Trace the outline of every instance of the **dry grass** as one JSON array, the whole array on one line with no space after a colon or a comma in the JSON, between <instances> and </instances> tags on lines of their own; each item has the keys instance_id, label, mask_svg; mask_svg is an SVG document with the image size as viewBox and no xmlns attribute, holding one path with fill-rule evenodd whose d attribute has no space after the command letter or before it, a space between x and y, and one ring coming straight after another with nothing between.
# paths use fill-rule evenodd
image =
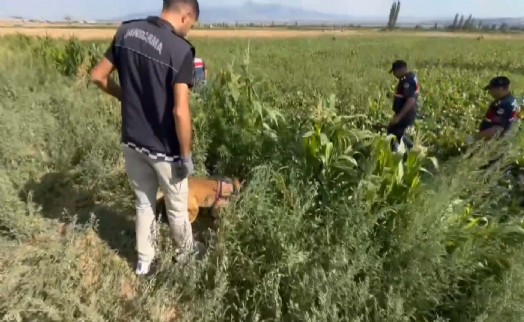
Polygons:
<instances>
[{"instance_id":1,"label":"dry grass","mask_svg":"<svg viewBox=\"0 0 524 322\"><path fill-rule=\"evenodd\" d=\"M23 34L29 36L48 36L54 38L61 38L65 39L74 36L80 39L85 40L110 39L114 34L115 30L111 29L78 29L56 28L35 28L13 27L6 28L0 28L0 36L12 35L19 34Z\"/></svg>"},{"instance_id":2,"label":"dry grass","mask_svg":"<svg viewBox=\"0 0 524 322\"><path fill-rule=\"evenodd\" d=\"M98 297L110 296L115 303L120 303L121 309L118 315L118 321L131 321L137 310L136 304L140 301L137 296L140 283L125 260L109 249L92 228L84 232L77 232L70 225L60 224L55 233L47 233L36 236L30 240L8 250L4 255L10 261L0 261L0 285L4 286L0 298L12 293L20 284L16 280L23 280L28 281L28 277L43 276L45 270L50 271L59 267L48 267L49 262L43 263L36 259L51 256L59 256L59 254L68 254L71 267L76 273L66 277L74 279L78 292L72 291L72 294L80 294L77 301L86 301L92 310L93 316L99 316L95 308L103 300ZM175 307L168 301L164 303L153 303L149 310L152 320L166 322L174 321L177 315ZM34 263L33 267L22 264L30 261ZM34 292L46 290L34 288ZM111 271L118 267L118 273Z\"/></svg>"},{"instance_id":3,"label":"dry grass","mask_svg":"<svg viewBox=\"0 0 524 322\"><path fill-rule=\"evenodd\" d=\"M437 37L470 38L477 38L481 36L486 39L520 39L524 38L524 34L495 34L440 32L428 31L394 32L382 33L377 29L355 30L299 30L277 29L264 29L226 29L206 30L200 29L194 30L190 33L190 37L195 38L294 38L328 36L335 36L350 37L371 35L376 36L400 36ZM114 36L115 29L107 28L83 28L79 25L52 24L32 23L17 24L9 22L0 22L0 36L16 34L22 34L32 36L48 36L54 38L67 38L74 36L82 40L93 40L108 39Z\"/></svg>"},{"instance_id":4,"label":"dry grass","mask_svg":"<svg viewBox=\"0 0 524 322\"><path fill-rule=\"evenodd\" d=\"M252 30L193 30L190 35L191 37L202 38L288 38L311 37L316 37L326 35L354 36L357 35L367 34L370 32L362 32L351 30L331 30L327 31L317 30L276 30L254 29ZM88 40L107 39L113 37L115 29L103 29L87 28L83 29L63 28L56 28L35 27L31 28L17 27L0 28L0 36L16 34L23 34L31 36L49 36L55 38L68 38L73 35L78 38L84 40Z\"/></svg>"}]
</instances>

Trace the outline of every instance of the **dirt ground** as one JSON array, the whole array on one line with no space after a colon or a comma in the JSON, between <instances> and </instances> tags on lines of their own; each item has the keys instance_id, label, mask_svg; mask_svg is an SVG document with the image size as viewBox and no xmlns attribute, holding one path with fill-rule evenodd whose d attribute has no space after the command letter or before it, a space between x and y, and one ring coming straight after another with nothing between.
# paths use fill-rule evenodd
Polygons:
<instances>
[{"instance_id":1,"label":"dirt ground","mask_svg":"<svg viewBox=\"0 0 524 322\"><path fill-rule=\"evenodd\" d=\"M272 29L241 29L237 30L233 29L197 29L190 32L189 38L293 38L308 37L331 36L343 37L368 36L399 36L444 37L477 38L481 37L485 39L520 39L524 38L524 34L492 34L460 33L421 31L405 32L407 31L395 32L380 32L372 29L358 30L304 30ZM80 39L85 40L108 39L114 35L115 29L107 28L101 28L61 25L58 24L48 25L40 23L31 23L17 24L0 21L0 36L16 34L20 33L31 36L43 36L47 35L54 38L68 38L73 35Z\"/></svg>"}]
</instances>

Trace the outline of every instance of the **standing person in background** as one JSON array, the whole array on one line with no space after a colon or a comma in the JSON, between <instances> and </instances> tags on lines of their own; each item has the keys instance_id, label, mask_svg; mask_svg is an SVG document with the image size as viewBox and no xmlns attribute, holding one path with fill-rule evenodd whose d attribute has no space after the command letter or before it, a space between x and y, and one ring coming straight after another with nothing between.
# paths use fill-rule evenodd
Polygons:
<instances>
[{"instance_id":1,"label":"standing person in background","mask_svg":"<svg viewBox=\"0 0 524 322\"><path fill-rule=\"evenodd\" d=\"M188 216L188 176L193 172L192 153L192 126L189 102L190 90L193 85L194 62L195 48L184 38L198 18L200 10L198 0L164 0L161 16L124 22L117 31L111 44L104 57L91 72L91 80L105 92L121 101L122 119L122 135L121 140L127 176L136 196L136 244L138 255L136 270L137 275L149 274L151 264L155 256L155 210L156 198L159 186L165 197L167 214L172 237L176 242L179 253L177 259L184 260L194 249L192 230ZM121 87L114 82L110 75L116 69L118 73Z\"/></svg>"},{"instance_id":2,"label":"standing person in background","mask_svg":"<svg viewBox=\"0 0 524 322\"><path fill-rule=\"evenodd\" d=\"M194 63L194 72L195 70L194 81L195 87L196 87L207 84L208 74L207 68L205 63L204 63L203 59L196 57L195 56Z\"/></svg>"},{"instance_id":3,"label":"standing person in background","mask_svg":"<svg viewBox=\"0 0 524 322\"><path fill-rule=\"evenodd\" d=\"M416 75L408 70L407 63L402 60L397 60L392 65L390 71L398 80L398 82L394 96L393 105L394 116L390 122L387 129L387 134L393 134L396 138L396 142L392 142L391 149L396 152L401 141L405 144L407 149L411 149L413 145L412 141L405 135L406 129L414 124L417 116L418 98L420 91L419 83Z\"/></svg>"}]
</instances>

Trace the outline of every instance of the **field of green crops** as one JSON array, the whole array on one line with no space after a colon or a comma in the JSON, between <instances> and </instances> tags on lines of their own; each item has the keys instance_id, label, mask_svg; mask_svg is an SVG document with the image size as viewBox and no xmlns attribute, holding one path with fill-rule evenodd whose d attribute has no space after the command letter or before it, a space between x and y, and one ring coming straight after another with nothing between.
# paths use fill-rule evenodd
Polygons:
<instances>
[{"instance_id":1,"label":"field of green crops","mask_svg":"<svg viewBox=\"0 0 524 322\"><path fill-rule=\"evenodd\" d=\"M88 83L88 73L108 44L18 37L0 39L0 315L3 321L384 321L520 322L524 320L524 239L523 235L522 133L506 140L465 146L464 140L475 131L491 98L480 89L497 73L511 77L515 96L524 96L524 43L499 40L407 37L403 39L391 37L260 40L195 39L196 53L210 65L210 87L192 96L197 174L221 174L243 178L246 182L242 195L231 204L214 228L208 226L204 215L194 224L199 238L208 245L208 256L202 261L182 266L172 263L172 245L163 226L157 275L142 280L134 277L134 250L133 195L128 186L119 145L120 111L118 103ZM389 144L381 129L391 118L391 97L396 81L387 71L393 59L405 59L420 78L424 117L412 130L418 145L405 162L389 150ZM480 169L488 160L504 152L501 162L487 169Z\"/></svg>"}]
</instances>

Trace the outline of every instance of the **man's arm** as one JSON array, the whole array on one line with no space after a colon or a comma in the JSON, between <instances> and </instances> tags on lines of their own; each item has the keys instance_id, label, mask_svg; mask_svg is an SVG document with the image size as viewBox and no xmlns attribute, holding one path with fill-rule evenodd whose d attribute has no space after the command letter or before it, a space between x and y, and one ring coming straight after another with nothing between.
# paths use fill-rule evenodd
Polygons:
<instances>
[{"instance_id":1,"label":"man's arm","mask_svg":"<svg viewBox=\"0 0 524 322\"><path fill-rule=\"evenodd\" d=\"M177 137L179 141L180 149L180 153L182 157L187 157L191 156L192 127L190 107L190 89L193 85L193 70L194 72L193 57L189 52L184 59L181 67L176 77L174 84L174 96L175 102L173 111Z\"/></svg>"},{"instance_id":2,"label":"man's arm","mask_svg":"<svg viewBox=\"0 0 524 322\"><path fill-rule=\"evenodd\" d=\"M111 78L111 74L115 69L116 50L115 45L115 37L111 44L106 53L100 62L92 69L91 74L91 81L106 93L116 98L117 98L120 102L122 98L121 87Z\"/></svg>"},{"instance_id":3,"label":"man's arm","mask_svg":"<svg viewBox=\"0 0 524 322\"><path fill-rule=\"evenodd\" d=\"M479 131L479 135L483 138L491 138L510 128L512 121L514 117L514 113L518 106L510 103L503 103L497 110L495 115L491 121L493 125L489 128Z\"/></svg>"},{"instance_id":4,"label":"man's arm","mask_svg":"<svg viewBox=\"0 0 524 322\"><path fill-rule=\"evenodd\" d=\"M395 116L394 121L396 123L400 122L415 106L416 104L416 99L413 97L409 97L399 113Z\"/></svg>"}]
</instances>

